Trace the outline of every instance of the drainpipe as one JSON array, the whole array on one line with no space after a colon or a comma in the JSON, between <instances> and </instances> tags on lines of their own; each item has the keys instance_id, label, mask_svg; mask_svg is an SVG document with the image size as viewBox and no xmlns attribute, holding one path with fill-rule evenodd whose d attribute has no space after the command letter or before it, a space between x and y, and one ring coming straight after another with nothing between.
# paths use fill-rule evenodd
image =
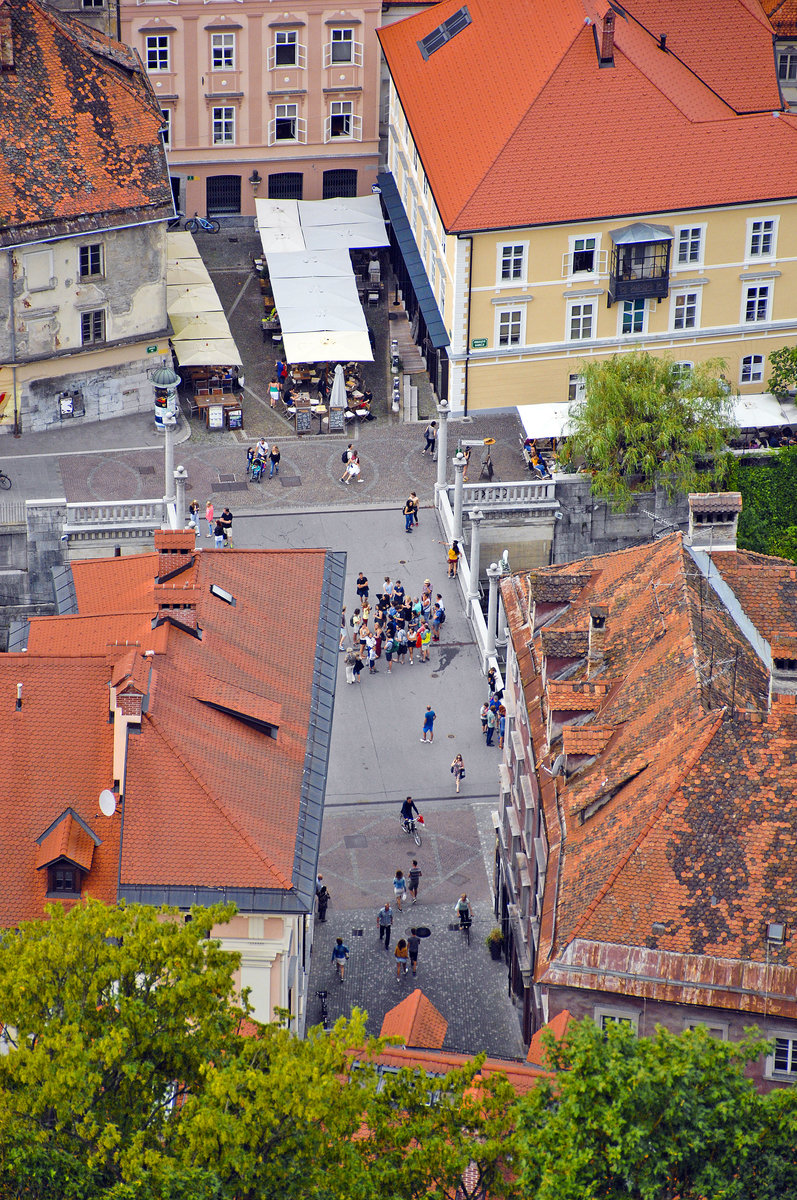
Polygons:
<instances>
[{"instance_id":1,"label":"drainpipe","mask_svg":"<svg viewBox=\"0 0 797 1200\"><path fill-rule=\"evenodd\" d=\"M18 438L21 434L21 415L19 410L17 380L14 291L13 249L8 249L8 256L9 317L10 325L10 344L14 416L13 435Z\"/></svg>"},{"instance_id":2,"label":"drainpipe","mask_svg":"<svg viewBox=\"0 0 797 1200\"><path fill-rule=\"evenodd\" d=\"M465 373L464 386L464 416L468 416L468 390L471 324L471 305L472 283L473 253L473 237L471 234L468 239L470 246L468 277L468 285L466 343Z\"/></svg>"}]
</instances>

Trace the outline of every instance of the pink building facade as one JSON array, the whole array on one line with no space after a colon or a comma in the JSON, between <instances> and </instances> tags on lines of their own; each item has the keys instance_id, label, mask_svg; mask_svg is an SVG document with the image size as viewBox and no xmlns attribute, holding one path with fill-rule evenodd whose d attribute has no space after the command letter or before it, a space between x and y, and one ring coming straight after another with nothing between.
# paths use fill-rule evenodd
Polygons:
<instances>
[{"instance_id":1,"label":"pink building facade","mask_svg":"<svg viewBox=\"0 0 797 1200\"><path fill-rule=\"evenodd\" d=\"M161 106L175 201L180 211L218 216L255 215L255 197L315 199L366 194L375 180L379 159L380 50L375 33L382 9L378 0L340 11L319 2L280 6L263 0L150 0L121 4L122 39L140 53Z\"/></svg>"}]
</instances>

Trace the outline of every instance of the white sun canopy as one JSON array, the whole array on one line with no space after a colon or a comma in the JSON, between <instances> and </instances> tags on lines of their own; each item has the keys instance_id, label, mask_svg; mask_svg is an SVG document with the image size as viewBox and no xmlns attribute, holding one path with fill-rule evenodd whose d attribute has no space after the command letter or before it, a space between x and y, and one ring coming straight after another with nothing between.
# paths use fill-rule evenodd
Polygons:
<instances>
[{"instance_id":1,"label":"white sun canopy","mask_svg":"<svg viewBox=\"0 0 797 1200\"><path fill-rule=\"evenodd\" d=\"M214 285L203 261L199 255L192 235L186 232L168 232L167 237L167 311L174 331L173 348L180 366L240 367L242 362Z\"/></svg>"},{"instance_id":2,"label":"white sun canopy","mask_svg":"<svg viewBox=\"0 0 797 1200\"><path fill-rule=\"evenodd\" d=\"M378 195L310 202L256 199L257 224L265 254L288 361L373 361L365 315L360 304L348 250L354 248L379 248L389 245Z\"/></svg>"},{"instance_id":3,"label":"white sun canopy","mask_svg":"<svg viewBox=\"0 0 797 1200\"><path fill-rule=\"evenodd\" d=\"M527 437L536 438L560 437L566 434L569 428L569 404L543 403L517 406L517 411Z\"/></svg>"}]
</instances>

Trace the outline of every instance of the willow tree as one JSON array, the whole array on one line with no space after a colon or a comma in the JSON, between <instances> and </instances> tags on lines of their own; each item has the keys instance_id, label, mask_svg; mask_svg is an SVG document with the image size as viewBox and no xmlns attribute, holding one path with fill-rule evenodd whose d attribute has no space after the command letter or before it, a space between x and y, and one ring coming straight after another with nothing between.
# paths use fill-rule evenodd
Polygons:
<instances>
[{"instance_id":1,"label":"willow tree","mask_svg":"<svg viewBox=\"0 0 797 1200\"><path fill-rule=\"evenodd\" d=\"M720 485L726 469L727 439L734 433L733 400L723 372L726 363L717 358L684 370L681 364L643 352L635 352L588 364L583 373L586 398L571 411L571 431L562 456L565 463L582 462L593 477L593 492L619 509L628 507L634 490L650 490L657 482L662 484L671 498L676 492L707 491Z\"/></svg>"}]
</instances>

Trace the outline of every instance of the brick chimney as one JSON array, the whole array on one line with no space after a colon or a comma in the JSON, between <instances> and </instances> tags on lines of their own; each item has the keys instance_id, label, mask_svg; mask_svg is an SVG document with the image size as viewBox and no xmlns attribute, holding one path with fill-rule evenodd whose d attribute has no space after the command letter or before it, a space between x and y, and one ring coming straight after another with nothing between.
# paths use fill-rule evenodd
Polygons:
<instances>
[{"instance_id":1,"label":"brick chimney","mask_svg":"<svg viewBox=\"0 0 797 1200\"><path fill-rule=\"evenodd\" d=\"M15 61L11 12L6 0L2 0L0 4L0 72L10 72L15 70Z\"/></svg>"},{"instance_id":2,"label":"brick chimney","mask_svg":"<svg viewBox=\"0 0 797 1200\"><path fill-rule=\"evenodd\" d=\"M154 589L154 598L157 605L156 625L169 620L183 628L193 632L198 632L197 607L201 589L192 585L184 586L178 582L172 583L157 582Z\"/></svg>"},{"instance_id":3,"label":"brick chimney","mask_svg":"<svg viewBox=\"0 0 797 1200\"><path fill-rule=\"evenodd\" d=\"M708 552L724 552L736 550L738 518L742 510L742 498L739 492L690 494L688 498L689 508L689 525L685 540L686 545Z\"/></svg>"},{"instance_id":4,"label":"brick chimney","mask_svg":"<svg viewBox=\"0 0 797 1200\"><path fill-rule=\"evenodd\" d=\"M587 673L589 677L604 665L607 630L608 604L592 604L590 608L590 618L588 644L588 652Z\"/></svg>"},{"instance_id":5,"label":"brick chimney","mask_svg":"<svg viewBox=\"0 0 797 1200\"><path fill-rule=\"evenodd\" d=\"M158 581L162 583L193 564L194 559L195 545L195 533L193 529L177 531L161 530L155 531L154 538L154 545L158 555Z\"/></svg>"},{"instance_id":6,"label":"brick chimney","mask_svg":"<svg viewBox=\"0 0 797 1200\"><path fill-rule=\"evenodd\" d=\"M613 65L614 51L615 12L610 8L596 27L596 35L599 41L599 59L601 65Z\"/></svg>"},{"instance_id":7,"label":"brick chimney","mask_svg":"<svg viewBox=\"0 0 797 1200\"><path fill-rule=\"evenodd\" d=\"M770 644L772 662L770 676L770 687L769 698L770 708L780 697L797 697L797 633L775 635Z\"/></svg>"}]
</instances>

